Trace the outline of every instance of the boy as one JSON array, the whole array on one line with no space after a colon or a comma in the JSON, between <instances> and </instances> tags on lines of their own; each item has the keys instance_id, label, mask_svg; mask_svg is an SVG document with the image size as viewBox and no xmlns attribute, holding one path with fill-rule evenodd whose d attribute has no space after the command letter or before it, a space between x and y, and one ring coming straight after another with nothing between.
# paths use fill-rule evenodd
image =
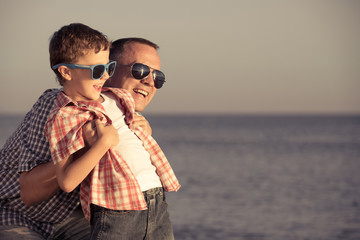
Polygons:
<instances>
[{"instance_id":1,"label":"boy","mask_svg":"<svg viewBox=\"0 0 360 240\"><path fill-rule=\"evenodd\" d=\"M67 192L72 192L81 182L80 197L85 216L91 222L93 230L92 238L102 238L110 236L127 237L130 235L123 235L124 229L117 231L119 227L114 224L124 225L126 231L133 231L124 224L130 220L121 221L111 221L106 231L98 227L102 219L98 218L94 213L99 209L110 213L117 212L122 220L124 211L144 210L150 207L142 192L155 191L161 192L163 188L168 191L177 191L180 186L165 156L155 141L140 128L128 130L134 115L134 101L128 91L119 89L103 88L103 83L115 72L116 62L109 62L109 43L104 35L99 32L81 24L71 24L62 28L53 35L50 44L50 55L51 65L54 70L63 89L59 94L46 124L46 134L49 141L53 160L55 164L57 179L60 187ZM96 118L97 140L85 152L81 150L85 147L81 127L87 122ZM172 232L168 231L161 239L173 239ZM127 216L132 221L138 222L137 217ZM134 144L136 148L127 148L127 143ZM123 140L119 135L130 137ZM112 114L110 119L107 112ZM172 227L167 223L166 228Z\"/></svg>"}]
</instances>

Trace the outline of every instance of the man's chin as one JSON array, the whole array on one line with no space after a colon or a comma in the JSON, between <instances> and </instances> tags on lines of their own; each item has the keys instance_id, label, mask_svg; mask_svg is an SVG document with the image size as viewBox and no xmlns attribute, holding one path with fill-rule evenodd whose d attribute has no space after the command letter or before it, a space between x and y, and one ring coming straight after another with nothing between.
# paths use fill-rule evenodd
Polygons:
<instances>
[{"instance_id":1,"label":"man's chin","mask_svg":"<svg viewBox=\"0 0 360 240\"><path fill-rule=\"evenodd\" d=\"M146 107L147 106L143 103L145 102L139 101L135 101L135 111L138 112L142 112Z\"/></svg>"}]
</instances>

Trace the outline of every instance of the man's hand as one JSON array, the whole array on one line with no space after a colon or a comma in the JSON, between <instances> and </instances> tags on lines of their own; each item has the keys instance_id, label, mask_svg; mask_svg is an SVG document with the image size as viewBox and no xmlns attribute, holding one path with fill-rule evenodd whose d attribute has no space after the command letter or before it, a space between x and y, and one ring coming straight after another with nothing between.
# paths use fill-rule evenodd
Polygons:
<instances>
[{"instance_id":1,"label":"man's hand","mask_svg":"<svg viewBox=\"0 0 360 240\"><path fill-rule=\"evenodd\" d=\"M140 127L150 135L152 135L152 130L148 122L145 118L144 116L137 114L135 114L133 119L132 123L131 123L133 127L137 127L138 126Z\"/></svg>"}]
</instances>

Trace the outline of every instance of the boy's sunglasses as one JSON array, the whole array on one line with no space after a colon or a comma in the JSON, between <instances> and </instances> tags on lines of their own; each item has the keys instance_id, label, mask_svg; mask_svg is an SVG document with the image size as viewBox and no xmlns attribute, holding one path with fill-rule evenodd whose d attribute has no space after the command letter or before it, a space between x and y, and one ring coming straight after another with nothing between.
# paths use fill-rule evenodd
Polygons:
<instances>
[{"instance_id":1,"label":"boy's sunglasses","mask_svg":"<svg viewBox=\"0 0 360 240\"><path fill-rule=\"evenodd\" d=\"M130 67L131 69L131 71L132 77L138 80L141 80L147 78L151 72L151 68L149 66L139 63L135 63L131 65L125 65L117 64L120 66ZM163 72L154 69L152 72L154 81L155 88L160 89L163 85L165 81L165 76Z\"/></svg>"},{"instance_id":2,"label":"boy's sunglasses","mask_svg":"<svg viewBox=\"0 0 360 240\"><path fill-rule=\"evenodd\" d=\"M110 77L114 74L116 66L116 61L112 61L105 65L104 64L90 65L92 66L76 64L66 63L61 63L53 66L52 69L56 69L60 66L65 66L71 69L91 69L91 75L92 79L96 80L101 79L105 72L105 69Z\"/></svg>"}]
</instances>

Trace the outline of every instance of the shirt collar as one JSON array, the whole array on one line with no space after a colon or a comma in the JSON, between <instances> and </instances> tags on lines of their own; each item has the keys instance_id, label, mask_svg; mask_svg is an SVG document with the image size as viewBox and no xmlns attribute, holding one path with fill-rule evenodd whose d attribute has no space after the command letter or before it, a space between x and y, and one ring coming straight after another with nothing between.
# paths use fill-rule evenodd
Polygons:
<instances>
[{"instance_id":1,"label":"shirt collar","mask_svg":"<svg viewBox=\"0 0 360 240\"><path fill-rule=\"evenodd\" d=\"M135 111L135 102L133 98L129 92L127 90L118 88L104 88L103 87L102 92L111 92L116 96L124 110L125 118L128 124L130 124L133 118ZM61 108L68 105L72 105L81 108L81 107L94 108L98 110L98 111L105 112L105 111L101 103L97 102L83 101L75 101L73 100L69 97L62 91L61 90L58 97L56 103L59 108Z\"/></svg>"},{"instance_id":2,"label":"shirt collar","mask_svg":"<svg viewBox=\"0 0 360 240\"><path fill-rule=\"evenodd\" d=\"M102 92L106 92L110 91L115 94L115 95L118 99L124 110L125 118L128 124L130 124L134 116L135 112L135 102L133 98L129 92L125 89L117 88L103 88Z\"/></svg>"}]
</instances>

